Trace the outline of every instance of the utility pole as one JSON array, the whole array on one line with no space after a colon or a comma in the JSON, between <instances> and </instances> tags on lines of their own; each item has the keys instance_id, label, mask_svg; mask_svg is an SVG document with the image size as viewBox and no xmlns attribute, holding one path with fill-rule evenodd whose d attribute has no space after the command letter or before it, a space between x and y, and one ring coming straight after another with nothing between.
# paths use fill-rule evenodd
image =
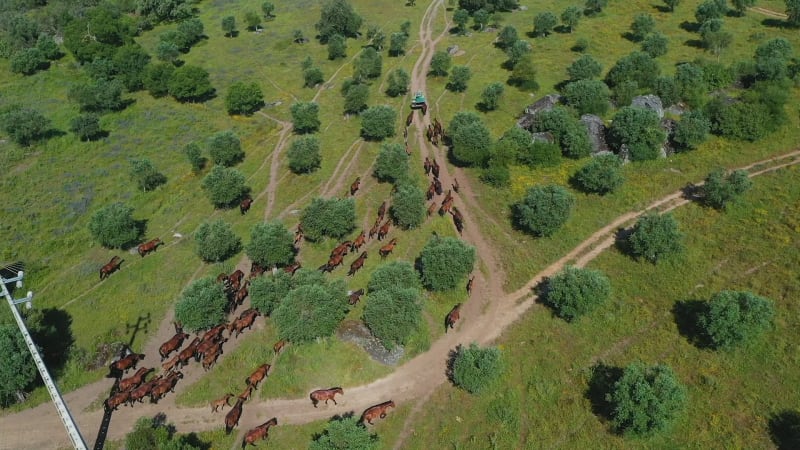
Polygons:
<instances>
[{"instance_id":1,"label":"utility pole","mask_svg":"<svg viewBox=\"0 0 800 450\"><path fill-rule=\"evenodd\" d=\"M25 303L28 309L32 308L31 302L33 297L33 293L29 291L26 297L18 300L14 300L6 286L7 283L16 283L16 287L21 288L24 273L20 270L16 277L5 279L0 274L0 286L1 292L7 301L21 333L44 383L51 397L57 412L66 430L74 448L78 450L87 450L86 445L57 387L53 381L23 320L17 309L16 305L20 303Z\"/></svg>"}]
</instances>

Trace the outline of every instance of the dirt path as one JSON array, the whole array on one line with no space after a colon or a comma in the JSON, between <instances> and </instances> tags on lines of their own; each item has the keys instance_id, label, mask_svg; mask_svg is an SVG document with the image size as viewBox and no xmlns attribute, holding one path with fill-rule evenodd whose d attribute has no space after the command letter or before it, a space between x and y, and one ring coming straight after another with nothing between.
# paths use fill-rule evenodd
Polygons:
<instances>
[{"instance_id":1,"label":"dirt path","mask_svg":"<svg viewBox=\"0 0 800 450\"><path fill-rule=\"evenodd\" d=\"M748 9L754 12L771 17L785 20L789 17L785 14L764 8L758 7L750 7Z\"/></svg>"}]
</instances>

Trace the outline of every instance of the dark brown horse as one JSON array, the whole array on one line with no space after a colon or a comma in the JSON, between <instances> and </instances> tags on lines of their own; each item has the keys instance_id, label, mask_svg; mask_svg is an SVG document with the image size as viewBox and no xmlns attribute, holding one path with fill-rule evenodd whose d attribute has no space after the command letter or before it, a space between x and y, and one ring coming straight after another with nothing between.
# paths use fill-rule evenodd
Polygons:
<instances>
[{"instance_id":1,"label":"dark brown horse","mask_svg":"<svg viewBox=\"0 0 800 450\"><path fill-rule=\"evenodd\" d=\"M385 259L393 250L396 245L397 241L397 238L394 238L389 241L389 243L383 246L379 249L379 253L382 259Z\"/></svg>"},{"instance_id":2,"label":"dark brown horse","mask_svg":"<svg viewBox=\"0 0 800 450\"><path fill-rule=\"evenodd\" d=\"M348 303L351 305L355 305L360 301L360 297L364 294L364 289L362 288L360 289L349 293Z\"/></svg>"},{"instance_id":3,"label":"dark brown horse","mask_svg":"<svg viewBox=\"0 0 800 450\"><path fill-rule=\"evenodd\" d=\"M426 192L426 199L428 200L432 200L434 196L436 191L435 188L435 183L431 182Z\"/></svg>"},{"instance_id":4,"label":"dark brown horse","mask_svg":"<svg viewBox=\"0 0 800 450\"><path fill-rule=\"evenodd\" d=\"M454 177L454 181L452 184L452 189L457 193L459 192L460 186L457 179L455 178Z\"/></svg>"},{"instance_id":5,"label":"dark brown horse","mask_svg":"<svg viewBox=\"0 0 800 450\"><path fill-rule=\"evenodd\" d=\"M185 348L179 352L178 357L178 364L182 367L186 366L190 359L194 357L196 350L199 345L201 341L199 337L195 337L193 341Z\"/></svg>"},{"instance_id":6,"label":"dark brown horse","mask_svg":"<svg viewBox=\"0 0 800 450\"><path fill-rule=\"evenodd\" d=\"M428 107L427 103L422 103L421 108L422 114L425 115L426 115L428 108Z\"/></svg>"},{"instance_id":7,"label":"dark brown horse","mask_svg":"<svg viewBox=\"0 0 800 450\"><path fill-rule=\"evenodd\" d=\"M130 391L139 386L144 380L147 375L155 369L151 368L146 368L142 367L133 376L120 380L118 387L118 391Z\"/></svg>"},{"instance_id":8,"label":"dark brown horse","mask_svg":"<svg viewBox=\"0 0 800 450\"><path fill-rule=\"evenodd\" d=\"M124 373L126 371L131 368L135 369L137 364L140 360L144 359L145 355L141 354L131 353L116 361L112 363L109 367L111 376L116 378L120 378Z\"/></svg>"},{"instance_id":9,"label":"dark brown horse","mask_svg":"<svg viewBox=\"0 0 800 450\"><path fill-rule=\"evenodd\" d=\"M424 170L426 175L429 175L431 171L432 167L432 164L429 158L430 157L425 157L425 159L423 165Z\"/></svg>"},{"instance_id":10,"label":"dark brown horse","mask_svg":"<svg viewBox=\"0 0 800 450\"><path fill-rule=\"evenodd\" d=\"M240 206L240 211L242 215L246 214L249 210L251 206L253 201L251 197L246 197L241 201Z\"/></svg>"},{"instance_id":11,"label":"dark brown horse","mask_svg":"<svg viewBox=\"0 0 800 450\"><path fill-rule=\"evenodd\" d=\"M387 409L395 407L395 403L392 400L367 408L361 416L360 423L364 423L365 422L372 425L372 421L379 417L381 419L385 418L387 414Z\"/></svg>"},{"instance_id":12,"label":"dark brown horse","mask_svg":"<svg viewBox=\"0 0 800 450\"><path fill-rule=\"evenodd\" d=\"M233 394L226 394L225 396L214 401L210 402L211 409L211 413L219 411L224 410L224 406L229 406L229 399L233 397Z\"/></svg>"},{"instance_id":13,"label":"dark brown horse","mask_svg":"<svg viewBox=\"0 0 800 450\"><path fill-rule=\"evenodd\" d=\"M471 294L473 288L473 284L475 277L473 276L471 276L466 285L466 290L468 295L472 295Z\"/></svg>"},{"instance_id":14,"label":"dark brown horse","mask_svg":"<svg viewBox=\"0 0 800 450\"><path fill-rule=\"evenodd\" d=\"M185 339L186 339L190 336L188 334L181 332L177 332L174 336L167 341L162 344L159 348L159 353L161 357L162 362L173 352L178 350L181 346Z\"/></svg>"},{"instance_id":15,"label":"dark brown horse","mask_svg":"<svg viewBox=\"0 0 800 450\"><path fill-rule=\"evenodd\" d=\"M391 221L387 220L380 228L378 232L378 240L381 240L386 237L390 229Z\"/></svg>"},{"instance_id":16,"label":"dark brown horse","mask_svg":"<svg viewBox=\"0 0 800 450\"><path fill-rule=\"evenodd\" d=\"M310 398L314 407L317 408L318 403L324 400L327 406L328 400L333 400L336 406L335 394L343 395L343 389L339 387L333 387L335 388L316 390L310 393Z\"/></svg>"},{"instance_id":17,"label":"dark brown horse","mask_svg":"<svg viewBox=\"0 0 800 450\"><path fill-rule=\"evenodd\" d=\"M413 109L408 115L406 119L406 127L409 127L413 121L414 111Z\"/></svg>"},{"instance_id":18,"label":"dark brown horse","mask_svg":"<svg viewBox=\"0 0 800 450\"><path fill-rule=\"evenodd\" d=\"M99 273L100 275L100 280L107 278L111 274L120 268L120 266L123 261L119 256L113 256L111 260L101 268Z\"/></svg>"},{"instance_id":19,"label":"dark brown horse","mask_svg":"<svg viewBox=\"0 0 800 450\"><path fill-rule=\"evenodd\" d=\"M368 234L368 238L371 239L377 234L380 226L381 217L378 217L375 223L370 229Z\"/></svg>"},{"instance_id":20,"label":"dark brown horse","mask_svg":"<svg viewBox=\"0 0 800 450\"><path fill-rule=\"evenodd\" d=\"M274 344L273 348L274 352L276 355L280 353L287 344L288 342L284 339L280 340Z\"/></svg>"},{"instance_id":21,"label":"dark brown horse","mask_svg":"<svg viewBox=\"0 0 800 450\"><path fill-rule=\"evenodd\" d=\"M351 184L350 189L350 196L354 196L357 191L359 190L360 186L360 176L356 178L356 180Z\"/></svg>"},{"instance_id":22,"label":"dark brown horse","mask_svg":"<svg viewBox=\"0 0 800 450\"><path fill-rule=\"evenodd\" d=\"M245 436L242 443L242 450L249 444L254 445L256 441L266 439L268 436L269 428L278 424L277 418L273 418L268 421L248 431Z\"/></svg>"},{"instance_id":23,"label":"dark brown horse","mask_svg":"<svg viewBox=\"0 0 800 450\"><path fill-rule=\"evenodd\" d=\"M151 403L156 403L168 392L174 392L174 388L178 381L178 380L183 378L183 372L173 372L167 377L160 380L152 389L150 393Z\"/></svg>"},{"instance_id":24,"label":"dark brown horse","mask_svg":"<svg viewBox=\"0 0 800 450\"><path fill-rule=\"evenodd\" d=\"M283 268L284 272L290 274L290 275L294 275L296 271L300 269L302 267L301 263L297 262Z\"/></svg>"},{"instance_id":25,"label":"dark brown horse","mask_svg":"<svg viewBox=\"0 0 800 450\"><path fill-rule=\"evenodd\" d=\"M444 136L444 133L442 125L438 120L438 118L434 118L434 133L440 136Z\"/></svg>"},{"instance_id":26,"label":"dark brown horse","mask_svg":"<svg viewBox=\"0 0 800 450\"><path fill-rule=\"evenodd\" d=\"M434 131L432 125L429 124L426 130L426 137L428 141L432 141L434 135Z\"/></svg>"},{"instance_id":27,"label":"dark brown horse","mask_svg":"<svg viewBox=\"0 0 800 450\"><path fill-rule=\"evenodd\" d=\"M442 195L443 193L443 187L441 181L436 176L433 181L435 191L437 195Z\"/></svg>"},{"instance_id":28,"label":"dark brown horse","mask_svg":"<svg viewBox=\"0 0 800 450\"><path fill-rule=\"evenodd\" d=\"M156 251L158 246L165 244L159 239L161 238L157 238L140 245L137 248L138 254L142 257L151 252Z\"/></svg>"},{"instance_id":29,"label":"dark brown horse","mask_svg":"<svg viewBox=\"0 0 800 450\"><path fill-rule=\"evenodd\" d=\"M361 253L361 254L351 265L348 273L348 277L354 275L357 271L363 267L365 260L367 257L367 252L365 251Z\"/></svg>"},{"instance_id":30,"label":"dark brown horse","mask_svg":"<svg viewBox=\"0 0 800 450\"><path fill-rule=\"evenodd\" d=\"M271 366L268 364L263 364L256 369L245 381L248 386L252 386L257 389L259 383L268 376L268 373Z\"/></svg>"},{"instance_id":31,"label":"dark brown horse","mask_svg":"<svg viewBox=\"0 0 800 450\"><path fill-rule=\"evenodd\" d=\"M130 392L126 391L122 391L124 392L119 392L112 395L104 402L104 407L106 411L114 411L122 404L128 402L130 396Z\"/></svg>"},{"instance_id":32,"label":"dark brown horse","mask_svg":"<svg viewBox=\"0 0 800 450\"><path fill-rule=\"evenodd\" d=\"M377 221L381 221L384 219L387 208L387 202L385 201L384 200L378 209L378 216L379 220Z\"/></svg>"},{"instance_id":33,"label":"dark brown horse","mask_svg":"<svg viewBox=\"0 0 800 450\"><path fill-rule=\"evenodd\" d=\"M435 160L436 159L432 160L432 166L431 170L434 177L438 178L439 176L440 171L440 167L437 161Z\"/></svg>"},{"instance_id":34,"label":"dark brown horse","mask_svg":"<svg viewBox=\"0 0 800 450\"><path fill-rule=\"evenodd\" d=\"M226 435L229 435L233 429L233 428L237 426L242 413L242 406L243 402L240 398L236 403L226 415L225 419Z\"/></svg>"},{"instance_id":35,"label":"dark brown horse","mask_svg":"<svg viewBox=\"0 0 800 450\"><path fill-rule=\"evenodd\" d=\"M445 332L447 332L448 328L453 329L455 324L460 318L460 311L461 303L457 303L447 315L445 319Z\"/></svg>"},{"instance_id":36,"label":"dark brown horse","mask_svg":"<svg viewBox=\"0 0 800 450\"><path fill-rule=\"evenodd\" d=\"M129 405L132 406L136 402L142 403L144 398L145 397L149 396L155 386L164 378L160 375L155 377L151 380L145 383L134 389L130 392L130 396L128 400Z\"/></svg>"}]
</instances>

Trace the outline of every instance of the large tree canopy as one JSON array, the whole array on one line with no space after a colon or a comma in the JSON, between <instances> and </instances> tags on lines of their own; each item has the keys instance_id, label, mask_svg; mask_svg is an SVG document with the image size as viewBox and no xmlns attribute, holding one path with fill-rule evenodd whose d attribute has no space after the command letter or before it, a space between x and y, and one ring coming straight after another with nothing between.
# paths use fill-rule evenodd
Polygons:
<instances>
[{"instance_id":1,"label":"large tree canopy","mask_svg":"<svg viewBox=\"0 0 800 450\"><path fill-rule=\"evenodd\" d=\"M347 37L356 37L357 33L363 22L363 20L353 9L347 0L330 0L323 5L320 20L315 26L318 31L321 42L325 43L333 35L338 34Z\"/></svg>"},{"instance_id":2,"label":"large tree canopy","mask_svg":"<svg viewBox=\"0 0 800 450\"><path fill-rule=\"evenodd\" d=\"M3 355L3 362L0 366L0 406L7 406L14 403L17 398L17 393L21 393L25 388L33 382L37 374L33 360L25 344L21 333L15 325L0 325L0 351Z\"/></svg>"}]
</instances>

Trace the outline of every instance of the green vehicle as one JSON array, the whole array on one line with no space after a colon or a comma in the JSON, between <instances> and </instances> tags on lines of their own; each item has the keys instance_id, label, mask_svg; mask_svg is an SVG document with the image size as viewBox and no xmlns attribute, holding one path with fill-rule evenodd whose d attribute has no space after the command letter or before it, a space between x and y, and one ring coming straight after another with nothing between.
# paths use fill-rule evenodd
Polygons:
<instances>
[{"instance_id":1,"label":"green vehicle","mask_svg":"<svg viewBox=\"0 0 800 450\"><path fill-rule=\"evenodd\" d=\"M411 109L427 109L426 99L422 91L418 91L414 96L411 103Z\"/></svg>"}]
</instances>

